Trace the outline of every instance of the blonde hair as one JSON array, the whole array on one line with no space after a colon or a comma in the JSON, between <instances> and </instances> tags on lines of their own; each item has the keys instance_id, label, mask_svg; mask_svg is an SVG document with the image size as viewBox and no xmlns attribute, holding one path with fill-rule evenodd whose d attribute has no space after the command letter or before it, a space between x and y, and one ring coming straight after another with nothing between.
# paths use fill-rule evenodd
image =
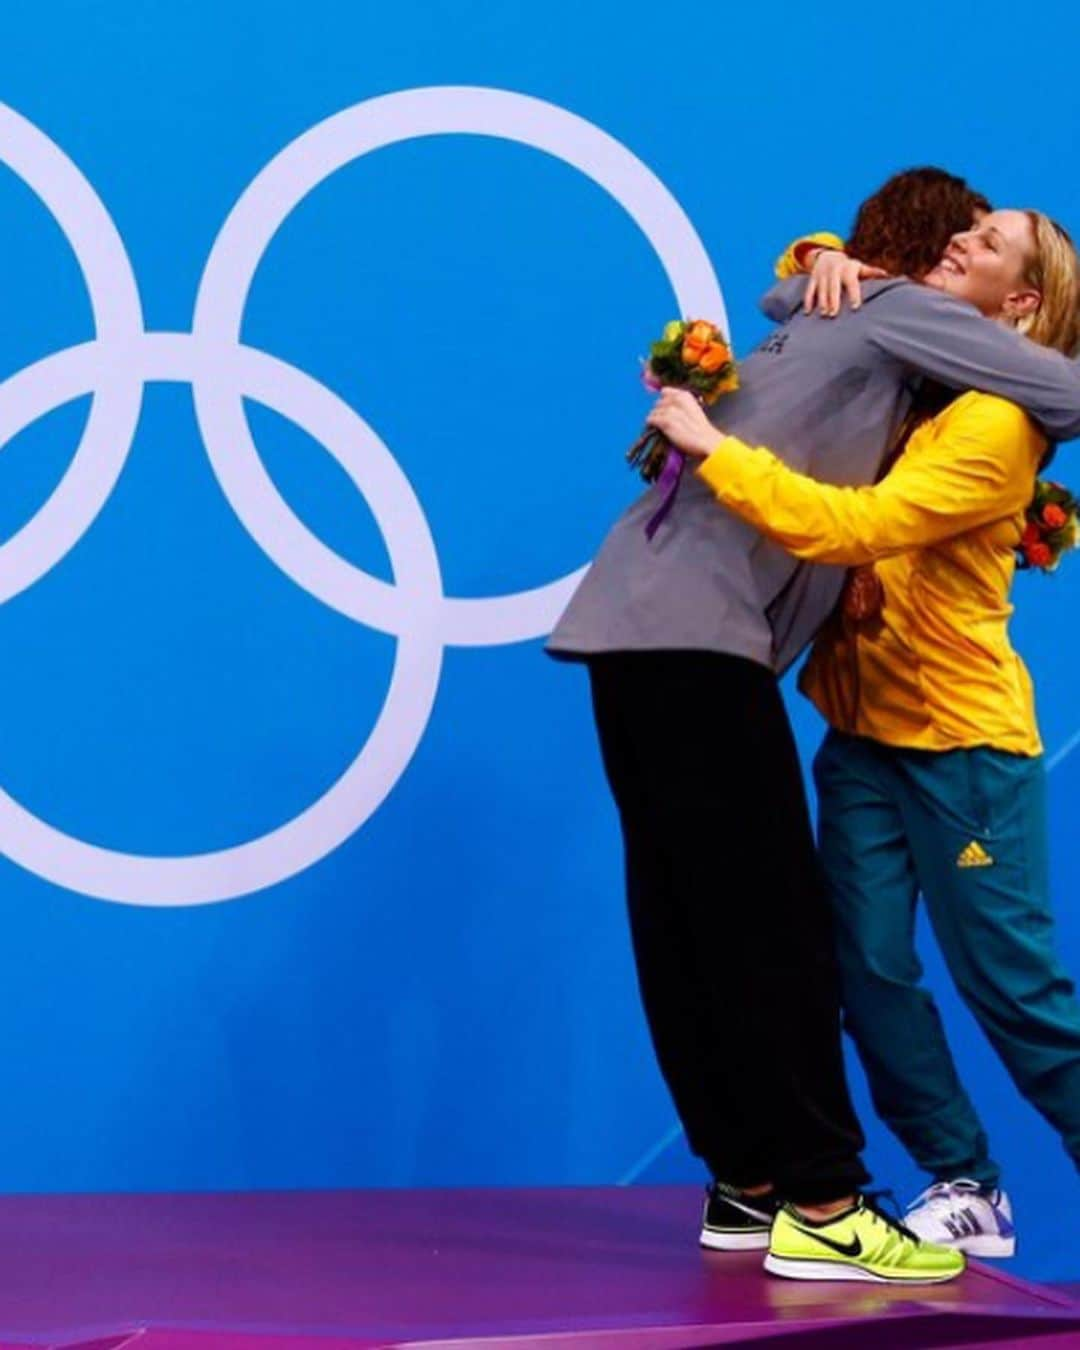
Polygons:
<instances>
[{"instance_id":1,"label":"blonde hair","mask_svg":"<svg viewBox=\"0 0 1080 1350\"><path fill-rule=\"evenodd\" d=\"M1030 209L1026 214L1032 226L1034 246L1024 270L1024 282L1040 292L1041 300L1037 310L1023 318L1017 326L1032 340L1073 356L1080 345L1080 264L1074 244L1066 230L1046 215Z\"/></svg>"}]
</instances>

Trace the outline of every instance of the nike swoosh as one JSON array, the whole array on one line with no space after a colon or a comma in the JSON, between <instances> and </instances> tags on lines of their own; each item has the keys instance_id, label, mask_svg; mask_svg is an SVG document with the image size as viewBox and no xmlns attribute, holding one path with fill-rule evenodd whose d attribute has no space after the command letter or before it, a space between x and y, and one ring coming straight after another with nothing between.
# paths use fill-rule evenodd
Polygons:
<instances>
[{"instance_id":1,"label":"nike swoosh","mask_svg":"<svg viewBox=\"0 0 1080 1350\"><path fill-rule=\"evenodd\" d=\"M856 1236L850 1243L840 1243L828 1238L817 1232L795 1225L796 1229L805 1236L830 1248L839 1254L853 1259L859 1257L863 1250L860 1238Z\"/></svg>"},{"instance_id":2,"label":"nike swoosh","mask_svg":"<svg viewBox=\"0 0 1080 1350\"><path fill-rule=\"evenodd\" d=\"M725 1195L724 1200L731 1207L740 1211L749 1217L771 1226L774 1215L759 1210Z\"/></svg>"}]
</instances>

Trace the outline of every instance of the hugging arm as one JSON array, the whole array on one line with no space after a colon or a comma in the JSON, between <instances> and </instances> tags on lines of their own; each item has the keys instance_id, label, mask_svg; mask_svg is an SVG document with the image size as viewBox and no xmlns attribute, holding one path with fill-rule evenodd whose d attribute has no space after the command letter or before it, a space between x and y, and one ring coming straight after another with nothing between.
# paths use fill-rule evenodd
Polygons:
<instances>
[{"instance_id":1,"label":"hugging arm","mask_svg":"<svg viewBox=\"0 0 1080 1350\"><path fill-rule=\"evenodd\" d=\"M913 372L924 375L956 390L976 389L997 394L1023 407L1042 425L1052 440L1067 440L1080 434L1080 363L1041 346L998 323L986 319L972 307L930 287L908 282L884 288L861 312L870 325L870 341Z\"/></svg>"},{"instance_id":2,"label":"hugging arm","mask_svg":"<svg viewBox=\"0 0 1080 1350\"><path fill-rule=\"evenodd\" d=\"M826 484L792 470L766 449L753 449L733 437L725 438L697 470L723 504L800 559L853 566L932 544L1012 514L1026 506L1031 496L1033 475L1046 443L1020 408L999 399L971 401L945 414L947 421L931 450L912 458L902 455L888 477L872 487L843 487Z\"/></svg>"}]
</instances>

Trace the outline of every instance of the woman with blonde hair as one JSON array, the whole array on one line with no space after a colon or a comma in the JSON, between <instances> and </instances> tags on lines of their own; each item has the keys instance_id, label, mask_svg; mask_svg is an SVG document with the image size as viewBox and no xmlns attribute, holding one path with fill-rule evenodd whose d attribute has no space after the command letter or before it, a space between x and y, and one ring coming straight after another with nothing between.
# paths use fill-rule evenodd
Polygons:
<instances>
[{"instance_id":1,"label":"woman with blonde hair","mask_svg":"<svg viewBox=\"0 0 1080 1350\"><path fill-rule=\"evenodd\" d=\"M1036 476L1050 449L1045 434L1016 404L991 394L966 392L917 425L887 476L871 487L832 486L795 472L768 451L719 434L687 393L666 390L649 418L683 453L703 459L698 472L723 505L801 559L856 567L852 597L819 636L799 684L831 726L814 765L819 799L819 843L836 920L845 1022L865 1066L876 1109L934 1182L909 1210L906 1225L924 1238L980 1255L1009 1256L1016 1246L1011 1210L982 1126L956 1070L933 998L924 988L913 935L919 893L957 987L1021 1092L1055 1128L1080 1168L1080 1002L1054 951L1048 879L1044 768L1030 677L1008 639L1009 594ZM1066 231L1037 211L996 211L956 237L924 280L1050 348L1072 355L1080 339L1080 263ZM827 310L859 274L860 263L836 255L816 263L814 289Z\"/></svg>"}]
</instances>

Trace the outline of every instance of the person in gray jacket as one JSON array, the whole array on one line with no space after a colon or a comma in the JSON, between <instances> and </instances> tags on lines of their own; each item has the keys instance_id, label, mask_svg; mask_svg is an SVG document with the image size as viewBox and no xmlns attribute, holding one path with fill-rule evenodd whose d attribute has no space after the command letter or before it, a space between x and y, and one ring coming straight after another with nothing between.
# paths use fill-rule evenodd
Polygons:
<instances>
[{"instance_id":1,"label":"person in gray jacket","mask_svg":"<svg viewBox=\"0 0 1080 1350\"><path fill-rule=\"evenodd\" d=\"M657 489L649 490L617 521L548 641L552 656L587 663L603 760L623 828L630 923L642 997L657 1056L691 1146L713 1174L701 1240L716 1248L766 1247L772 1220L783 1200L825 1247L861 1211L880 1227L891 1223L857 1194L869 1179L859 1157L864 1142L845 1082L831 925L797 756L777 680L817 631L836 601L844 575L838 568L806 567L718 505L708 487L685 474L671 508L651 539L644 530L657 508ZM1029 410L1054 441L1080 434L1080 366L986 320L973 307L925 286L895 278L864 285L862 306L826 323L802 310L805 278L774 287L764 306L779 326L740 367L741 387L712 410L727 432L770 447L787 463L827 482L852 485L874 481L922 379L1001 394ZM952 211L939 213L936 237L922 218L907 231L926 248L925 271L986 204L958 180L941 174L952 186ZM911 1235L894 1225L895 1278L945 1278ZM859 1263L859 1238L839 1244Z\"/></svg>"}]
</instances>

